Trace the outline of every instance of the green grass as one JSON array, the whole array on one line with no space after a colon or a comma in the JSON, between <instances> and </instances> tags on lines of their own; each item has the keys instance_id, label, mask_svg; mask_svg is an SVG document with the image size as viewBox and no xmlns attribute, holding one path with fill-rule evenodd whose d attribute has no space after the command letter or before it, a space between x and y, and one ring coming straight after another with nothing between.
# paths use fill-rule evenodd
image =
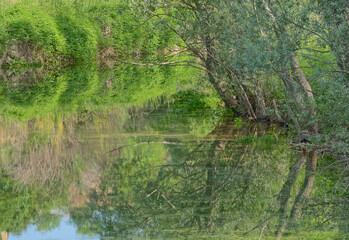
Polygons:
<instances>
[{"instance_id":1,"label":"green grass","mask_svg":"<svg viewBox=\"0 0 349 240\"><path fill-rule=\"evenodd\" d=\"M11 53L13 46L27 45L31 55L45 63L49 59L54 62L87 62L96 61L104 49L112 48L118 57L127 58L139 57L152 59L161 57L161 49L175 44L176 37L170 30L151 21L146 21L145 17L131 11L128 1L112 0L104 0L100 1L84 0L77 1L69 0L22 0L20 1L10 1L0 4L0 58L5 52ZM23 57L24 53L19 50L19 58ZM12 56L15 61L17 57Z\"/></svg>"}]
</instances>

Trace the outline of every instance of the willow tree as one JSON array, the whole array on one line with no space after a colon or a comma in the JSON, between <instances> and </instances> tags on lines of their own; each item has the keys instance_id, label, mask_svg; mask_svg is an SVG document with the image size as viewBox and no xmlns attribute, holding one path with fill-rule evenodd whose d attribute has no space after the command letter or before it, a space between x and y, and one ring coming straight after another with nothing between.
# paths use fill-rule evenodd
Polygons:
<instances>
[{"instance_id":1,"label":"willow tree","mask_svg":"<svg viewBox=\"0 0 349 240\"><path fill-rule=\"evenodd\" d=\"M207 78L227 106L235 108L235 113L256 119L265 117L267 106L271 107L273 98L269 96L266 102L265 93L268 89L264 85L275 83L268 83L270 76L276 73L284 83L289 107L288 113L297 127L299 134L304 128L313 134L317 132L317 123L307 124L314 121L316 115L315 104L311 86L304 73L297 57L297 50L301 44L304 33L303 29L292 30L293 25L285 21L284 13L285 7L294 12L298 9L295 2L282 3L281 6L272 2L268 3L264 1L211 1L207 0L197 1L179 0L181 1L155 1L144 3L138 3L137 7L149 15L149 19L157 19L159 24L165 26L175 32L181 42L180 49L175 52L177 57L178 53L192 57L192 61L181 61L203 69L207 74ZM300 127L297 112L309 112L306 120L302 122ZM176 62L166 62L171 65ZM293 102L296 107L291 107ZM269 90L268 94L272 95Z\"/></svg>"},{"instance_id":2,"label":"willow tree","mask_svg":"<svg viewBox=\"0 0 349 240\"><path fill-rule=\"evenodd\" d=\"M157 21L155 25L170 29L177 37L178 42L169 47L170 51L165 54L158 54L167 61L161 62L161 58L156 64L193 66L204 71L208 79L226 105L235 109L235 113L257 119L269 114L265 109L274 109L277 121L292 121L300 136L304 136L304 131L311 135L316 135L318 131L335 127L338 131L348 124L344 116L349 116L345 106L348 85L345 77L338 77L339 72L343 76L347 73L348 51L348 3L343 0L337 0L332 3L319 0L315 2L307 0L298 1L274 0L222 1L208 0L197 1L193 0L158 1L134 2L137 10L145 16L146 20ZM331 61L335 57L335 67ZM335 116L336 121L328 121ZM336 138L344 133L338 132Z\"/></svg>"},{"instance_id":3,"label":"willow tree","mask_svg":"<svg viewBox=\"0 0 349 240\"><path fill-rule=\"evenodd\" d=\"M246 60L234 61L239 58L233 53L234 49L239 49L239 54L244 47L242 45L245 41L239 42L239 37L246 31L239 26L242 15L239 11L238 5L234 6L230 6L228 1L191 1L181 0L179 1L156 1L144 3L136 3L137 10L148 15L148 19L156 19L159 25L165 26L173 31L177 36L179 40L176 46L176 50L169 53L165 58L167 60L175 58L182 58L190 57L189 61L169 61L156 64L179 65L192 66L199 68L205 72L209 81L220 96L226 107L233 109L236 114L250 117L254 119L265 117L266 111L264 96L260 82L256 78L256 73L246 69ZM231 40L234 38L237 40L233 42L237 47L232 46ZM251 34L246 38L251 38Z\"/></svg>"}]
</instances>

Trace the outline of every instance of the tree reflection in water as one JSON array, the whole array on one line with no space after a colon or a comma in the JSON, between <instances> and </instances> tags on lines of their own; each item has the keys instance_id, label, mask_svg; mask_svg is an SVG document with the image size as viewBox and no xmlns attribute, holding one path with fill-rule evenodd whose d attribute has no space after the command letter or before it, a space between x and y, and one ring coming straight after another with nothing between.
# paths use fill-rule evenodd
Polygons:
<instances>
[{"instance_id":1,"label":"tree reflection in water","mask_svg":"<svg viewBox=\"0 0 349 240\"><path fill-rule=\"evenodd\" d=\"M181 237L230 238L228 237L255 238L256 234L259 238L276 236L279 240L287 229L288 235L297 232L307 233L308 229L317 230L315 226L302 226L302 209L306 207L314 182L318 155L313 151L303 151L297 152L287 150L283 140L275 138L274 129L263 125L249 125L239 129L232 125L220 124L207 136L194 146L168 145L166 163L155 167L147 165L138 166L136 161L143 161L142 156L133 156L135 159L129 159L130 155L119 152L119 156L115 158L114 169L102 183L111 187L109 193L104 192L92 194L90 204L84 207L72 209L72 216L79 228L86 230L92 228L105 236L140 236L150 238ZM315 219L320 216L315 213L305 217ZM329 231L324 222L318 229ZM137 149L123 149L129 153ZM124 166L129 174L121 170ZM287 167L291 165L288 175ZM302 171L304 164L306 169ZM123 189L129 189L126 193Z\"/></svg>"},{"instance_id":2,"label":"tree reflection in water","mask_svg":"<svg viewBox=\"0 0 349 240\"><path fill-rule=\"evenodd\" d=\"M81 119L90 119L89 117L50 123L54 132L52 138L29 131L23 131L17 125L20 138L11 136L2 130L2 167L8 174L2 175L1 190L7 196L0 203L5 228L0 229L4 238L8 232L21 232L31 221L46 230L56 227L57 220L51 210L59 208L67 210L80 233L98 234L102 237L125 238L173 239L177 238L248 239L277 239L298 236L308 239L341 239L348 233L348 192L343 188L337 187L337 192L332 191L340 178L340 166L334 158L322 157L319 162L315 150L302 151L289 150L287 140L277 127L264 124L246 124L241 127L236 124L218 124L204 138L188 137L188 121L181 134L175 135L169 130L179 119L141 117L136 121L121 121L113 116L107 119L104 115L99 118L95 116L81 125ZM19 223L9 209L26 209ZM116 135L105 137L104 132L117 131ZM317 164L320 164L320 172L316 172ZM6 161L17 157L15 162ZM36 127L40 126L40 122L35 122ZM196 121L192 127L198 127ZM11 126L12 132L17 127ZM46 121L42 126L48 126Z\"/></svg>"}]
</instances>

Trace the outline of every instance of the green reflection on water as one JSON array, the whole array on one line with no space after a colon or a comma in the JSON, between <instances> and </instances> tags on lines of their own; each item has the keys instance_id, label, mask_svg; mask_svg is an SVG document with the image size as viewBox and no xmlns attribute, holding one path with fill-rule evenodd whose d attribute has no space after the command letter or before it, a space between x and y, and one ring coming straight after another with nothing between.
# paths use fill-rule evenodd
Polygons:
<instances>
[{"instance_id":1,"label":"green reflection on water","mask_svg":"<svg viewBox=\"0 0 349 240\"><path fill-rule=\"evenodd\" d=\"M101 71L97 66L91 65L83 65L64 69L47 71L40 69L33 69L17 72L0 72L0 114L5 116L24 120L28 120L35 117L42 117L59 113L66 116L84 111L100 111L104 109L109 111L109 107L124 106L142 107L146 103L153 102L153 105L159 102L159 98L165 95L170 96L179 90L184 88L184 83L188 83L197 72L189 72L183 68L178 69L169 67L143 67L128 65L121 65L114 69L105 70Z\"/></svg>"},{"instance_id":2,"label":"green reflection on water","mask_svg":"<svg viewBox=\"0 0 349 240\"><path fill-rule=\"evenodd\" d=\"M223 124L204 116L165 114L143 114L118 116L118 113L94 114L92 119L82 123L80 117L42 122L37 120L25 126L11 122L6 129L1 127L1 132L7 132L2 139L1 146L1 221L2 231L21 232L31 223L38 225L38 231L49 230L57 226L59 219L51 210L60 209L69 214L79 233L92 234L119 239L127 238L164 239L257 239L262 228L264 239L275 239L275 235L283 221L287 223L282 236L286 239L298 239L299 235L306 239L344 239L348 229L347 221L348 205L342 201L347 194L344 190L336 194L330 192L339 176L339 170L316 174L318 181L311 186L313 193L303 206L302 216L291 223L288 219L307 175L305 159L299 160L296 152L287 149L287 142L278 128L259 124L248 124L238 129L232 124ZM190 128L191 121L206 127L200 134ZM298 161L304 161L297 174L291 171ZM325 166L335 159L321 158L320 165ZM293 180L287 184L290 175Z\"/></svg>"},{"instance_id":3,"label":"green reflection on water","mask_svg":"<svg viewBox=\"0 0 349 240\"><path fill-rule=\"evenodd\" d=\"M58 211L69 215L78 232L113 239L255 239L275 239L278 234L285 239L346 239L349 231L348 190L339 184L341 166L331 157L320 157L288 149L288 141L281 128L264 124L244 124L241 120L223 124L218 113L200 108L200 114L187 114L184 109L193 109L204 97L181 92L178 96L179 101L171 106L178 108L158 108L170 95L182 90L181 83L190 81L185 71L177 72L170 68L137 68L130 66L121 66L117 69L100 72L95 66L78 66L70 69L41 73L35 70L19 73L2 73L0 83L1 99L0 145L0 229L5 236L7 232L20 234L31 224L37 225L37 231L50 231L59 225L61 217ZM189 105L185 106L187 98L191 98ZM143 104L150 101L154 102L148 106ZM319 171L315 173L316 162ZM167 98L160 99L166 93Z\"/></svg>"}]
</instances>

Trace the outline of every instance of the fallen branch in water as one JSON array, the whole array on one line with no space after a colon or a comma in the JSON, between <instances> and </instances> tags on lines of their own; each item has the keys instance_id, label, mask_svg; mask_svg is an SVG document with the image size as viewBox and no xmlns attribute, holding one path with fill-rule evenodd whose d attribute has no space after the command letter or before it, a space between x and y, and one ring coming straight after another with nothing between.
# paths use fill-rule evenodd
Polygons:
<instances>
[{"instance_id":1,"label":"fallen branch in water","mask_svg":"<svg viewBox=\"0 0 349 240\"><path fill-rule=\"evenodd\" d=\"M117 148L115 148L109 151L108 153L111 153L119 150L126 147L130 147L135 146L147 144L154 144L159 143L169 145L187 145L186 143L176 142L160 141L149 141L147 142L143 142L127 145L121 146Z\"/></svg>"}]
</instances>

